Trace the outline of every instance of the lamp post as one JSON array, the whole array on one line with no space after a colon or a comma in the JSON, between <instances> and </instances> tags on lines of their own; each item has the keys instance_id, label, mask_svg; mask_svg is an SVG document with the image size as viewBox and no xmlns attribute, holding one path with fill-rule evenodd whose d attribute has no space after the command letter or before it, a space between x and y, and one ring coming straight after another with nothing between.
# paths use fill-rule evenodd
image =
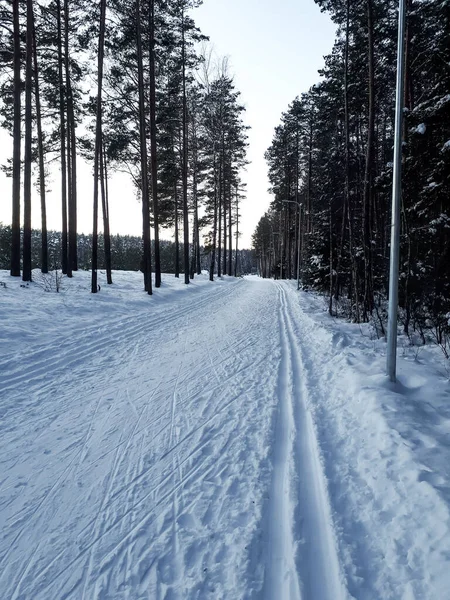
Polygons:
<instances>
[{"instance_id":1,"label":"lamp post","mask_svg":"<svg viewBox=\"0 0 450 600\"><path fill-rule=\"evenodd\" d=\"M395 131L393 173L392 207L390 261L389 294L387 345L387 374L392 382L396 381L397 326L398 302L399 260L400 226L401 180L402 154L402 132L404 89L404 40L405 18L405 0L399 0L398 35L397 58L396 100L395 115Z\"/></svg>"}]
</instances>

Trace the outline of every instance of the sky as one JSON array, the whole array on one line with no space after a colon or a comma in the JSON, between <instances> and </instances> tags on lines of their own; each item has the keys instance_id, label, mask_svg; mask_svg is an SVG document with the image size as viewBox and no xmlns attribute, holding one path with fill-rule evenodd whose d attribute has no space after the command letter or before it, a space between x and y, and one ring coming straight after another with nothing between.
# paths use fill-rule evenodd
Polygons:
<instances>
[{"instance_id":1,"label":"sky","mask_svg":"<svg viewBox=\"0 0 450 600\"><path fill-rule=\"evenodd\" d=\"M260 218L268 208L271 200L264 153L271 143L273 132L289 103L319 80L318 70L324 65L323 56L331 52L335 29L328 16L322 13L313 0L205 0L203 5L193 11L193 17L203 33L209 36L217 57L228 56L230 73L234 76L236 87L241 93L241 102L246 108L244 122L250 126L248 156L249 164L242 178L247 184L247 198L242 205L242 215L240 247L250 247L252 234ZM142 211L130 178L125 174L113 174L110 184L110 216L112 233L142 235ZM89 233L92 229L92 205L93 187L91 166L79 164L78 232ZM52 175L48 197L48 228L61 230L59 197L59 171L55 170ZM11 181L0 172L0 222L11 223ZM0 162L4 163L12 153L12 138L0 131ZM40 228L39 200L36 196L33 200L32 227ZM162 237L169 238L170 234L163 232Z\"/></svg>"}]
</instances>

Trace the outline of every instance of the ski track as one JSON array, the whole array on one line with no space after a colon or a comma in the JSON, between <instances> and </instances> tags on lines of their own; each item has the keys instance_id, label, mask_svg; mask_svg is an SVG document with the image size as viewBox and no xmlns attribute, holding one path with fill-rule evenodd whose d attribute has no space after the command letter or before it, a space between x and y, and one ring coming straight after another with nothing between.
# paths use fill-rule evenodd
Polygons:
<instances>
[{"instance_id":1,"label":"ski track","mask_svg":"<svg viewBox=\"0 0 450 600\"><path fill-rule=\"evenodd\" d=\"M0 371L8 374L4 377L0 376L0 388L3 393L11 389L16 389L19 384L26 381L28 385L30 379L46 378L49 372L57 373L59 369L65 371L81 362L85 362L86 354L97 354L101 356L101 351L109 348L112 343L118 346L122 343L140 339L144 330L150 330L156 325L160 326L171 322L207 305L216 298L220 299L232 293L233 289L206 293L204 298L196 301L193 305L169 312L165 317L144 318L140 315L135 315L108 325L102 333L98 325L93 326L84 330L84 334L76 339L64 342L62 350L58 348L57 357L53 356L55 348L55 343L34 352L31 357L32 364L25 374L15 357L0 361ZM80 357L77 351L81 347L83 348L84 356ZM137 352L137 346L133 350ZM41 387L42 382L38 382Z\"/></svg>"},{"instance_id":2,"label":"ski track","mask_svg":"<svg viewBox=\"0 0 450 600\"><path fill-rule=\"evenodd\" d=\"M340 568L331 510L319 446L311 413L308 407L308 369L301 353L301 347L296 338L292 321L291 291L280 284L281 302L291 363L291 380L295 398L294 407L295 438L293 446L294 456L294 467L296 476L297 504L295 515L295 523L298 538L300 542L297 563L303 590L305 597L317 600L344 600L347 596Z\"/></svg>"},{"instance_id":3,"label":"ski track","mask_svg":"<svg viewBox=\"0 0 450 600\"><path fill-rule=\"evenodd\" d=\"M279 333L281 353L279 368L277 394L278 403L275 420L275 430L272 454L272 479L265 519L267 523L266 534L267 544L263 599L270 600L277 598L320 600L344 600L347 596L342 580L327 490L316 436L308 404L307 373L293 329L288 289L277 283L279 306Z\"/></svg>"},{"instance_id":4,"label":"ski track","mask_svg":"<svg viewBox=\"0 0 450 600\"><path fill-rule=\"evenodd\" d=\"M321 456L308 406L308 383L300 348L291 319L289 288L273 282L252 280L232 283L218 290L210 288L199 298L185 298L153 315L138 314L101 327L94 325L58 347L58 341L30 355L26 373L7 360L0 364L2 396L0 430L7 452L0 453L1 474L0 503L2 534L0 541L0 585L2 600L77 600L241 598L267 600L344 600L347 596L341 577Z\"/></svg>"},{"instance_id":5,"label":"ski track","mask_svg":"<svg viewBox=\"0 0 450 600\"><path fill-rule=\"evenodd\" d=\"M294 492L291 488L292 479L291 474L291 467L296 458L292 454L292 446L295 433L293 415L294 405L296 398L290 382L292 356L287 335L287 326L284 295L283 290L279 287L278 299L280 307L279 318L279 332L281 352L277 391L278 402L272 460L273 464L272 480L267 513L267 559L264 586L264 600L271 600L277 597L295 600L300 600L300 585L295 564L294 532L292 526L293 521L292 498Z\"/></svg>"}]
</instances>

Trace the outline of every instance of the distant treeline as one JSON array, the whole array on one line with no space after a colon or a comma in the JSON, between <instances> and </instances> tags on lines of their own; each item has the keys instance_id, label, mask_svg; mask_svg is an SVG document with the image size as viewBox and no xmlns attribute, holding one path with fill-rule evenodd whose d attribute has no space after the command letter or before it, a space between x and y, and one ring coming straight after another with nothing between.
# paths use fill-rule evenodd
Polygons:
<instances>
[{"instance_id":1,"label":"distant treeline","mask_svg":"<svg viewBox=\"0 0 450 600\"><path fill-rule=\"evenodd\" d=\"M111 235L111 247L112 269L137 271L142 268L143 242L141 237L125 235ZM92 235L77 234L78 269L87 270L91 269ZM176 273L176 247L175 242L168 240L160 240L161 264L162 272L171 273ZM48 236L49 264L50 269L61 269L61 232L49 231ZM9 269L10 261L11 227L0 223L0 269ZM243 249L238 252L238 264L237 274L241 275L256 272L256 257L254 251ZM41 256L40 249L41 231L32 229L32 268L41 268ZM210 252L202 246L200 254L202 270L209 270L211 261ZM99 268L105 268L104 239L102 234L99 234ZM183 273L183 246L181 243L179 255L179 272ZM237 258L234 251L233 256L233 264Z\"/></svg>"}]
</instances>

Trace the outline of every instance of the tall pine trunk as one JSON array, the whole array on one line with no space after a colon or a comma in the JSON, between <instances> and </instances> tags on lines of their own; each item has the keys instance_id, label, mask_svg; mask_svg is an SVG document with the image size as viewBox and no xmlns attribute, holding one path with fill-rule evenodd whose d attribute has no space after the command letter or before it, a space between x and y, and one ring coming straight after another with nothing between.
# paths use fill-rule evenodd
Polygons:
<instances>
[{"instance_id":1,"label":"tall pine trunk","mask_svg":"<svg viewBox=\"0 0 450 600\"><path fill-rule=\"evenodd\" d=\"M192 244L190 260L190 266L189 275L191 280L193 280L195 276L195 268L196 246L195 224L195 222L194 225L192 229ZM194 217L194 222L195 220L195 215Z\"/></svg>"},{"instance_id":2,"label":"tall pine trunk","mask_svg":"<svg viewBox=\"0 0 450 600\"><path fill-rule=\"evenodd\" d=\"M193 236L193 241L194 249L193 260L192 279L194 274L201 275L200 254L200 234L199 227L198 204L198 184L197 180L198 166L198 157L197 153L198 147L198 141L196 131L195 115L193 110L192 120L193 118L193 164L192 168L193 176L193 205L194 213Z\"/></svg>"},{"instance_id":3,"label":"tall pine trunk","mask_svg":"<svg viewBox=\"0 0 450 600\"><path fill-rule=\"evenodd\" d=\"M20 35L19 10L19 0L13 0L12 4L13 12L13 67L14 71L13 90L14 111L13 122L13 172L12 195L12 228L11 259L10 270L11 276L20 276L20 188L21 166L21 58Z\"/></svg>"},{"instance_id":4,"label":"tall pine trunk","mask_svg":"<svg viewBox=\"0 0 450 600\"><path fill-rule=\"evenodd\" d=\"M183 164L182 168L183 188L183 208L184 258L184 276L185 284L190 284L189 271L189 226L188 203L188 132L187 128L188 124L186 88L186 67L185 28L184 11L183 9L181 14L182 20L182 80L183 106L183 137L182 141L183 153Z\"/></svg>"},{"instance_id":5,"label":"tall pine trunk","mask_svg":"<svg viewBox=\"0 0 450 600\"><path fill-rule=\"evenodd\" d=\"M148 160L145 111L144 88L142 45L142 39L140 17L140 0L136 0L136 33L138 76L139 110L140 150L142 199L143 223L143 244L144 248L143 265L145 291L150 295L152 294L151 263L150 213L149 187L148 184Z\"/></svg>"},{"instance_id":6,"label":"tall pine trunk","mask_svg":"<svg viewBox=\"0 0 450 600\"><path fill-rule=\"evenodd\" d=\"M179 279L180 269L180 257L179 234L179 221L178 198L178 191L177 182L175 179L174 190L174 197L175 219L175 277Z\"/></svg>"},{"instance_id":7,"label":"tall pine trunk","mask_svg":"<svg viewBox=\"0 0 450 600\"><path fill-rule=\"evenodd\" d=\"M238 269L238 259L239 253L238 255L239 250L238 250L239 228L239 195L238 184L236 187L236 233L235 256L235 266L234 273L235 277L237 277L239 272Z\"/></svg>"},{"instance_id":8,"label":"tall pine trunk","mask_svg":"<svg viewBox=\"0 0 450 600\"><path fill-rule=\"evenodd\" d=\"M149 20L150 40L149 55L150 77L150 135L151 157L151 176L154 226L155 238L154 248L155 266L155 287L159 288L161 284L160 242L159 239L159 212L158 197L157 174L157 154L156 131L156 87L155 64L155 12L154 10L155 0L150 0L149 11Z\"/></svg>"},{"instance_id":9,"label":"tall pine trunk","mask_svg":"<svg viewBox=\"0 0 450 600\"><path fill-rule=\"evenodd\" d=\"M217 204L218 216L218 239L217 250L218 254L217 261L217 276L220 277L222 276L222 271L221 254L222 246L221 242L222 234L222 201L223 187L222 183L223 163L222 152L219 161L219 170L218 193L218 200Z\"/></svg>"},{"instance_id":10,"label":"tall pine trunk","mask_svg":"<svg viewBox=\"0 0 450 600\"><path fill-rule=\"evenodd\" d=\"M73 94L70 88L70 93L68 107L68 121L70 128L71 150L70 158L71 162L71 178L72 184L71 207L71 211L69 219L69 251L71 266L72 270L78 270L77 236L77 159L76 146L75 123L73 101Z\"/></svg>"},{"instance_id":11,"label":"tall pine trunk","mask_svg":"<svg viewBox=\"0 0 450 600\"><path fill-rule=\"evenodd\" d=\"M72 275L72 271L77 269L77 216L76 167L76 148L75 125L72 86L70 68L69 33L69 4L68 0L64 0L64 65L66 85L67 119L67 173L68 179L67 183L68 199L68 266L69 270L68 274Z\"/></svg>"},{"instance_id":12,"label":"tall pine trunk","mask_svg":"<svg viewBox=\"0 0 450 600\"><path fill-rule=\"evenodd\" d=\"M61 16L61 0L56 0L57 22L57 41L58 73L59 95L60 131L60 146L61 168L61 198L62 216L61 259L61 269L64 274L68 274L68 241L67 218L67 188L66 143L65 105L65 89L63 75L62 35Z\"/></svg>"},{"instance_id":13,"label":"tall pine trunk","mask_svg":"<svg viewBox=\"0 0 450 600\"><path fill-rule=\"evenodd\" d=\"M107 276L107 284L112 284L112 275L111 242L110 230L109 211L109 206L107 190L107 174L106 157L104 149L103 139L102 138L100 154L100 179L102 204L103 226L104 250L106 274Z\"/></svg>"},{"instance_id":14,"label":"tall pine trunk","mask_svg":"<svg viewBox=\"0 0 450 600\"><path fill-rule=\"evenodd\" d=\"M307 191L306 206L305 217L306 215L305 224L305 231L307 234L311 234L311 203L312 181L312 163L313 141L313 114L311 109L310 120L309 138L308 159Z\"/></svg>"},{"instance_id":15,"label":"tall pine trunk","mask_svg":"<svg viewBox=\"0 0 450 600\"><path fill-rule=\"evenodd\" d=\"M33 57L34 79L34 89L36 113L37 136L38 152L39 174L39 186L41 210L41 273L48 273L48 235L47 228L46 205L45 172L42 122L39 83L39 76L37 52L34 12L32 10L32 16Z\"/></svg>"},{"instance_id":16,"label":"tall pine trunk","mask_svg":"<svg viewBox=\"0 0 450 600\"><path fill-rule=\"evenodd\" d=\"M98 76L97 93L96 118L95 154L94 161L94 190L93 213L92 259L91 293L97 293L98 289L97 275L98 261L98 198L99 176L99 170L102 148L102 94L103 72L106 11L106 0L100 0L100 29L99 34L98 57L97 72Z\"/></svg>"},{"instance_id":17,"label":"tall pine trunk","mask_svg":"<svg viewBox=\"0 0 450 600\"><path fill-rule=\"evenodd\" d=\"M227 203L226 184L226 180L224 176L223 193L223 274L226 275L227 273ZM225 173L225 168L224 171Z\"/></svg>"},{"instance_id":18,"label":"tall pine trunk","mask_svg":"<svg viewBox=\"0 0 450 600\"><path fill-rule=\"evenodd\" d=\"M67 174L67 205L68 227L68 272L67 270L68 277L72 277L72 247L71 243L72 231L72 179L71 145L71 125L66 113L66 148L67 154L66 158ZM67 83L67 71L66 73L66 85ZM66 94L66 102L69 100Z\"/></svg>"},{"instance_id":19,"label":"tall pine trunk","mask_svg":"<svg viewBox=\"0 0 450 600\"><path fill-rule=\"evenodd\" d=\"M347 213L349 204L350 168L350 145L349 122L349 95L348 91L349 55L349 38L350 16L350 0L346 0L346 28L344 54L344 121L345 155L345 179L343 201L340 241L337 256L337 262L334 295L336 302L339 298L342 275L341 274L342 263L345 241L346 231Z\"/></svg>"},{"instance_id":20,"label":"tall pine trunk","mask_svg":"<svg viewBox=\"0 0 450 600\"><path fill-rule=\"evenodd\" d=\"M197 141L195 133L195 127L193 122L193 128L191 137L192 139L192 163L193 183L192 187L193 193L193 216L192 239L192 247L190 267L190 279L194 279L196 271L197 244L198 228L198 209L197 186L197 160L196 147Z\"/></svg>"},{"instance_id":21,"label":"tall pine trunk","mask_svg":"<svg viewBox=\"0 0 450 600\"><path fill-rule=\"evenodd\" d=\"M228 225L229 246L228 267L228 274L231 278L232 274L232 251L233 247L232 238L232 201L231 194L232 196L231 187L231 182L229 185L229 201L228 208L229 206Z\"/></svg>"},{"instance_id":22,"label":"tall pine trunk","mask_svg":"<svg viewBox=\"0 0 450 600\"><path fill-rule=\"evenodd\" d=\"M198 167L198 141L195 116L195 110L192 111L193 135L193 186L194 208L194 219L195 241L195 270L197 275L201 275L200 243L200 232L198 210L198 183L197 179Z\"/></svg>"},{"instance_id":23,"label":"tall pine trunk","mask_svg":"<svg viewBox=\"0 0 450 600\"><path fill-rule=\"evenodd\" d=\"M366 321L373 308L372 245L372 231L371 222L373 202L373 182L374 160L375 116L375 87L374 70L375 66L374 49L374 34L373 11L372 0L367 0L368 53L368 98L369 102L368 117L368 127L364 184L363 209L364 270L364 293L363 316L364 321Z\"/></svg>"},{"instance_id":24,"label":"tall pine trunk","mask_svg":"<svg viewBox=\"0 0 450 600\"><path fill-rule=\"evenodd\" d=\"M214 273L216 253L217 237L217 231L218 209L218 197L217 190L218 192L217 177L217 170L215 148L214 150L213 163L214 185L214 203L213 226L213 232L212 247L210 267L209 276L210 281L214 281Z\"/></svg>"},{"instance_id":25,"label":"tall pine trunk","mask_svg":"<svg viewBox=\"0 0 450 600\"><path fill-rule=\"evenodd\" d=\"M26 35L26 62L25 85L25 145L24 168L24 221L23 244L23 281L32 281L31 251L31 184L32 140L32 56L33 52L32 19L32 0L27 0Z\"/></svg>"},{"instance_id":26,"label":"tall pine trunk","mask_svg":"<svg viewBox=\"0 0 450 600\"><path fill-rule=\"evenodd\" d=\"M409 125L408 116L413 108L413 90L411 74L411 59L412 25L411 20L412 0L406 0L405 41L405 56L404 93L404 106L407 111L406 118L403 119L403 139L406 146L408 146L409 138ZM402 226L404 237L407 243L406 277L404 281L404 306L405 312L404 331L408 336L411 317L410 287L411 271L411 258L412 254L411 239L409 228L408 217L404 203L402 203L401 211L402 217Z\"/></svg>"}]
</instances>

